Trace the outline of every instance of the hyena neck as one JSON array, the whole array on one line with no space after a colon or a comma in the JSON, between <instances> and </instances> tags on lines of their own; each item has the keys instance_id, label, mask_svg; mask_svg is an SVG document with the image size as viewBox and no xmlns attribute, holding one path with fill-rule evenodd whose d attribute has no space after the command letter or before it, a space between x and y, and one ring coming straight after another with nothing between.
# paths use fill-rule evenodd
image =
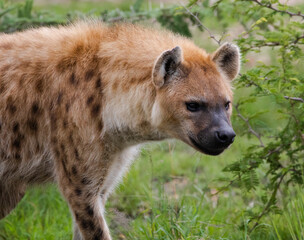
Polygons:
<instances>
[{"instance_id":1,"label":"hyena neck","mask_svg":"<svg viewBox=\"0 0 304 240\"><path fill-rule=\"evenodd\" d=\"M112 137L114 141L118 142L123 146L130 146L140 144L149 141L159 141L168 138L168 136L160 131L152 123L152 116L153 106L155 102L155 88L150 78L137 84L130 87L128 91L117 95L111 98L110 102L106 101L107 103L103 111L104 127L104 134Z\"/></svg>"}]
</instances>

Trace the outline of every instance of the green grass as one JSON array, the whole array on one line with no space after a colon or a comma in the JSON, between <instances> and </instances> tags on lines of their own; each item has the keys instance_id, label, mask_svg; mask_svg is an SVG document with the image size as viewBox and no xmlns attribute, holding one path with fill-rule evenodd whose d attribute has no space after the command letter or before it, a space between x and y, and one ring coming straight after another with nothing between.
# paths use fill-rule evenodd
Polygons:
<instances>
[{"instance_id":1,"label":"green grass","mask_svg":"<svg viewBox=\"0 0 304 240\"><path fill-rule=\"evenodd\" d=\"M124 181L110 198L107 204L108 220L114 239L147 239L151 240L170 239L229 239L233 240L246 239L270 239L302 239L303 233L304 195L301 189L295 189L299 196L286 205L286 209L282 215L273 215L264 219L263 224L252 233L249 238L246 226L247 219L241 209L251 209L251 202L255 202L255 193L244 193L241 189L234 189L220 193L215 197L211 195L221 183L215 179L228 176L221 171L224 166L237 159L248 143L248 139L239 137L230 149L218 157L206 156L198 153L179 142L170 141L146 146L142 152L141 157L134 163ZM0 221L0 239L72 239L72 222L67 205L60 195L55 186L47 184L47 187L31 188L16 209L7 217ZM240 223L244 223L245 229L239 228Z\"/></svg>"},{"instance_id":2,"label":"green grass","mask_svg":"<svg viewBox=\"0 0 304 240\"><path fill-rule=\"evenodd\" d=\"M15 210L13 210L9 216L0 221L0 239L6 240L35 239L44 239L48 240L55 239L72 239L72 223L67 204L62 198L56 187L51 185L48 185L43 187L38 187L29 189L24 197Z\"/></svg>"},{"instance_id":3,"label":"green grass","mask_svg":"<svg viewBox=\"0 0 304 240\"><path fill-rule=\"evenodd\" d=\"M295 240L304 240L304 194L302 189L296 187L296 192L288 192L288 194L297 194L292 199L285 207L283 215L279 217L274 217L272 220L272 224L275 230L277 238L280 240L288 239ZM288 229L288 232L285 230Z\"/></svg>"}]
</instances>

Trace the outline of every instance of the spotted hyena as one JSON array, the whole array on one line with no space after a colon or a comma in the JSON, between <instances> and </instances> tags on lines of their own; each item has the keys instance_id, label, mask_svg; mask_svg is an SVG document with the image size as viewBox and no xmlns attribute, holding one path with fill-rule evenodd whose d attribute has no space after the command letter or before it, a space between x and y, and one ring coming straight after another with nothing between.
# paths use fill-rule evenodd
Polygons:
<instances>
[{"instance_id":1,"label":"spotted hyena","mask_svg":"<svg viewBox=\"0 0 304 240\"><path fill-rule=\"evenodd\" d=\"M110 233L105 221L103 210L106 199L137 153L139 144L150 141L174 138L181 140L201 152L212 155L218 155L233 142L235 135L230 123L232 95L230 82L239 72L239 49L231 44L223 44L214 54L209 54L196 46L188 39L173 34L126 24L107 26L100 23L90 22L55 28L40 28L18 33L0 35L0 219L6 216L22 198L29 185L53 181L57 183L70 208L74 221L74 239L96 239L111 240Z\"/></svg>"}]
</instances>

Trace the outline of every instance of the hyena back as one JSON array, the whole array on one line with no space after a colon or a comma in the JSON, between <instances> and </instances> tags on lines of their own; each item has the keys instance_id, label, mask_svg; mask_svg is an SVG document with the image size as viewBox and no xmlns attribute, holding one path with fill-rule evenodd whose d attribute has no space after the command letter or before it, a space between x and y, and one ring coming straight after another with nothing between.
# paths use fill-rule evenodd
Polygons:
<instances>
[{"instance_id":1,"label":"hyena back","mask_svg":"<svg viewBox=\"0 0 304 240\"><path fill-rule=\"evenodd\" d=\"M64 27L34 29L19 33L0 35L0 219L6 216L22 198L27 186L52 181L57 183L71 210L74 221L74 239L96 239L111 240L110 234L103 215L104 204L108 196L135 156L139 145L144 142L172 138L180 139L202 153L213 155L219 154L232 143L235 135L230 123L232 94L230 83L239 72L239 52L237 47L231 44L224 44L214 53L210 55L196 46L189 40L173 34L126 24L108 26L94 22L87 22Z\"/></svg>"}]
</instances>

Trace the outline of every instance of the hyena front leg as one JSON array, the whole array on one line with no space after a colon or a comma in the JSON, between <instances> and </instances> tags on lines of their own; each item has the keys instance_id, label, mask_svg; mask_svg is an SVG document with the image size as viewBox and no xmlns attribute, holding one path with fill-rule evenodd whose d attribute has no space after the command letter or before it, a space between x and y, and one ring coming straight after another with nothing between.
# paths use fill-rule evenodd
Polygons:
<instances>
[{"instance_id":1,"label":"hyena front leg","mask_svg":"<svg viewBox=\"0 0 304 240\"><path fill-rule=\"evenodd\" d=\"M56 164L56 169L58 184L62 193L66 199L73 215L75 224L74 231L74 240L111 240L110 234L103 213L102 198L101 200L100 192L104 177L106 173L107 166L102 166L102 169L98 170L98 166L91 164L89 159L85 160L81 154L82 150L79 145L71 150L70 146L67 150L64 144L60 144L55 148Z\"/></svg>"},{"instance_id":2,"label":"hyena front leg","mask_svg":"<svg viewBox=\"0 0 304 240\"><path fill-rule=\"evenodd\" d=\"M86 239L101 240L99 239L106 240L111 240L109 230L101 211L97 208L96 213L101 215L97 217L97 224L96 224L99 228L97 231L96 229L94 234L91 233L92 229L94 232L95 226L91 224L95 222L87 218L86 214L89 214L87 213L82 214L84 215L79 215L78 211L79 212L81 212L81 209L75 210L74 211L71 207L71 211L72 211L74 215L74 219L73 223L74 225L74 229L73 240L82 240ZM75 213L73 212L77 212L77 216Z\"/></svg>"},{"instance_id":3,"label":"hyena front leg","mask_svg":"<svg viewBox=\"0 0 304 240\"><path fill-rule=\"evenodd\" d=\"M73 240L85 240L89 239L96 240L111 240L111 239L108 227L102 214L102 212L100 208L99 207L91 208L86 207L85 211L84 209L80 207L72 207L70 206L72 212L74 216L74 229ZM94 216L90 215L94 214Z\"/></svg>"},{"instance_id":4,"label":"hyena front leg","mask_svg":"<svg viewBox=\"0 0 304 240\"><path fill-rule=\"evenodd\" d=\"M100 187L90 179L84 178L79 182L73 178L72 174L67 173L64 171L68 171L68 167L63 165L66 164L62 162L62 167L58 167L61 172L58 183L61 190L68 203L74 219L74 240L111 240L108 227L105 220L103 216L103 208L101 202L102 202L99 191ZM72 172L75 170L71 170ZM89 181L91 182L84 182Z\"/></svg>"}]
</instances>

